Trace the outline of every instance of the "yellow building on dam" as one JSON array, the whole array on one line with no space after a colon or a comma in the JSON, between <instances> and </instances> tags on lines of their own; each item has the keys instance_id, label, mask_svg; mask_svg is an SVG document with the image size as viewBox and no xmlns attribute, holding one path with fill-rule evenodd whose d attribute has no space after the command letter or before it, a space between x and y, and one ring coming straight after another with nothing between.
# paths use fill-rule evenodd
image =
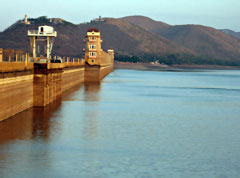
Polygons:
<instances>
[{"instance_id":1,"label":"yellow building on dam","mask_svg":"<svg viewBox=\"0 0 240 178\"><path fill-rule=\"evenodd\" d=\"M86 40L86 46L85 59L87 64L92 65L98 65L102 66L110 64L112 64L114 60L114 51L109 49L107 53L103 51L101 45L102 41L100 33L98 29L94 28L90 28L87 33Z\"/></svg>"}]
</instances>

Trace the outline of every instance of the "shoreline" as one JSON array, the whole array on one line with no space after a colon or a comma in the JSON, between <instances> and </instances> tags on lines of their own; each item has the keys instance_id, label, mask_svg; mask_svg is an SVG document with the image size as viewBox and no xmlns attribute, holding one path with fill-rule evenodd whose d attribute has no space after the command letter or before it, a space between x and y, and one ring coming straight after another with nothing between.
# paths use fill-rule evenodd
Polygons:
<instances>
[{"instance_id":1,"label":"shoreline","mask_svg":"<svg viewBox=\"0 0 240 178\"><path fill-rule=\"evenodd\" d=\"M127 69L140 70L159 71L179 71L187 69L192 70L198 69L201 70L205 70L203 69L210 70L240 70L240 66L229 66L211 65L186 65L188 64L180 65L174 65L170 66L163 64L158 64L140 63L121 62L115 62L114 65L114 69Z\"/></svg>"}]
</instances>

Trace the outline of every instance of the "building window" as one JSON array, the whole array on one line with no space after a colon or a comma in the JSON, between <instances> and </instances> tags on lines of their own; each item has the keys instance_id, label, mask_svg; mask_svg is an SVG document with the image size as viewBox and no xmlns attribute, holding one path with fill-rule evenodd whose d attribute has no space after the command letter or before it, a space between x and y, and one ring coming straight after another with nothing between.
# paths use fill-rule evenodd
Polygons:
<instances>
[{"instance_id":1,"label":"building window","mask_svg":"<svg viewBox=\"0 0 240 178\"><path fill-rule=\"evenodd\" d=\"M96 56L96 52L91 52L90 51L89 56Z\"/></svg>"},{"instance_id":2,"label":"building window","mask_svg":"<svg viewBox=\"0 0 240 178\"><path fill-rule=\"evenodd\" d=\"M96 41L97 38L95 37L90 37L89 40L92 41Z\"/></svg>"},{"instance_id":3,"label":"building window","mask_svg":"<svg viewBox=\"0 0 240 178\"><path fill-rule=\"evenodd\" d=\"M89 49L96 49L96 45L89 45Z\"/></svg>"}]
</instances>

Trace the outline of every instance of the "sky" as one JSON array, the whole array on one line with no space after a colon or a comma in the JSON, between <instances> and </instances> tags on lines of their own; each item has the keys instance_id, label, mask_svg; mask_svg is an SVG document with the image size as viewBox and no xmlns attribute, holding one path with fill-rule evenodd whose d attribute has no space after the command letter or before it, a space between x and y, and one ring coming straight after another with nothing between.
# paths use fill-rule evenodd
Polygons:
<instances>
[{"instance_id":1,"label":"sky","mask_svg":"<svg viewBox=\"0 0 240 178\"><path fill-rule=\"evenodd\" d=\"M149 17L155 20L167 23L171 25L190 24L199 24L213 27L219 29L229 29L240 32L240 0L84 0L86 1L78 0L4 0L0 0L0 31L2 31L14 23L18 20L23 19L25 14L32 18L35 18L41 16L58 17L76 24L87 22L99 16L106 17L113 17L115 18L133 15L141 15Z\"/></svg>"}]
</instances>

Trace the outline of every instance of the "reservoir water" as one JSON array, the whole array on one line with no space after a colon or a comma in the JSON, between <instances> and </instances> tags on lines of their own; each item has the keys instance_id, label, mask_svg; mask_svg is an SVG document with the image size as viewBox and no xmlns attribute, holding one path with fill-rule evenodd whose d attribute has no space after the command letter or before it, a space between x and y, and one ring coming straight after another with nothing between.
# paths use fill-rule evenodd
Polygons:
<instances>
[{"instance_id":1,"label":"reservoir water","mask_svg":"<svg viewBox=\"0 0 240 178\"><path fill-rule=\"evenodd\" d=\"M74 88L63 96L61 100L56 101L45 108L31 108L7 120L0 123L0 177L82 177L86 178L90 177L103 178L111 177L128 178L152 177L175 178L181 177L186 178L202 177L207 178L240 178L240 71L216 70L168 72L125 70L116 70L105 78L101 84L90 84Z\"/></svg>"}]
</instances>

